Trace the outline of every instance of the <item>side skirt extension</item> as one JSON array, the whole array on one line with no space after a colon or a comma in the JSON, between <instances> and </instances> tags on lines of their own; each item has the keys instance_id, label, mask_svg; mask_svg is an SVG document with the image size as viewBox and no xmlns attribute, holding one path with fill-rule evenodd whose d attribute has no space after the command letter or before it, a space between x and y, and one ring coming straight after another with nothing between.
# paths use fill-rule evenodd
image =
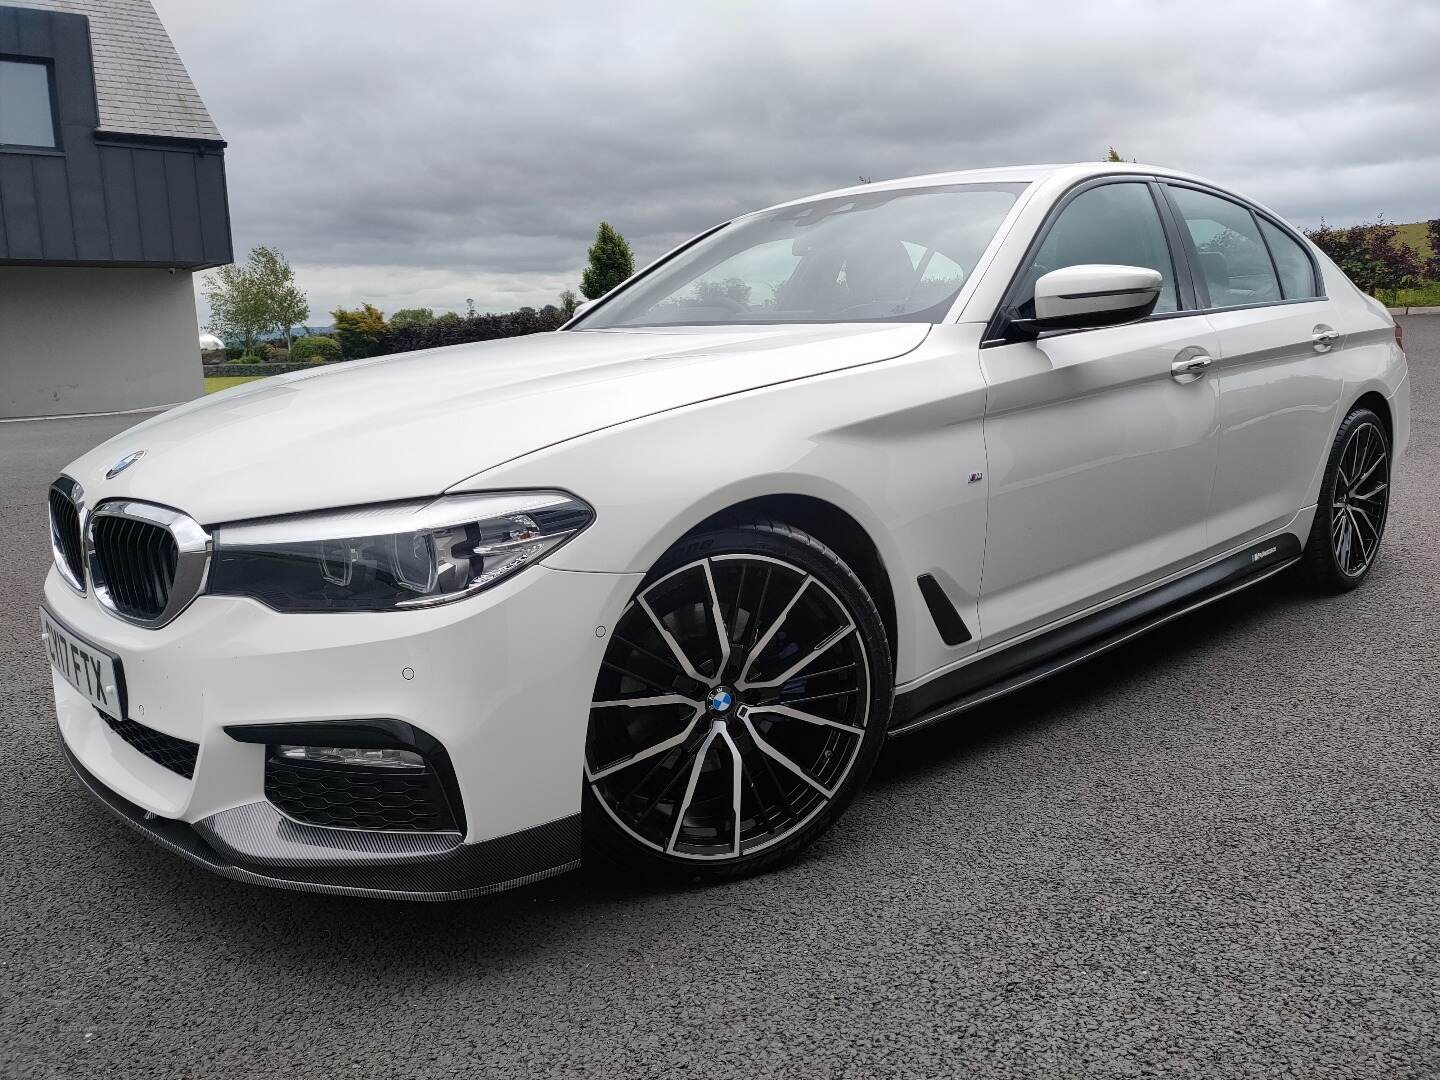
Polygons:
<instances>
[{"instance_id":1,"label":"side skirt extension","mask_svg":"<svg viewBox=\"0 0 1440 1080\"><path fill-rule=\"evenodd\" d=\"M911 734L1096 656L1137 636L1270 577L1298 561L1302 548L1298 537L1284 533L1255 544L1220 561L1049 632L994 652L896 697L889 738Z\"/></svg>"}]
</instances>

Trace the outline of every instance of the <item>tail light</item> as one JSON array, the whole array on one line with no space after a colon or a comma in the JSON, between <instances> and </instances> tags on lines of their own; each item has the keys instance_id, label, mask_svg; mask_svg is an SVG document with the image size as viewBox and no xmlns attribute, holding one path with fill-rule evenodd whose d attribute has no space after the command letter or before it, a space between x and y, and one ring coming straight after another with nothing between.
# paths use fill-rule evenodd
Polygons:
<instances>
[{"instance_id":1,"label":"tail light","mask_svg":"<svg viewBox=\"0 0 1440 1080\"><path fill-rule=\"evenodd\" d=\"M1403 350L1404 346L1404 338L1403 327L1399 322L1394 322L1394 333L1397 346Z\"/></svg>"}]
</instances>

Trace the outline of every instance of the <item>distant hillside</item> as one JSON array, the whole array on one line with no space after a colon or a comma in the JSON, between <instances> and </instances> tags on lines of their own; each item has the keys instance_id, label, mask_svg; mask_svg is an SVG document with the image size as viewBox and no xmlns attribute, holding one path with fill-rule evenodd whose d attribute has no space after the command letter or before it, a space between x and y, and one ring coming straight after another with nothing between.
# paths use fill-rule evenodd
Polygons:
<instances>
[{"instance_id":1,"label":"distant hillside","mask_svg":"<svg viewBox=\"0 0 1440 1080\"><path fill-rule=\"evenodd\" d=\"M1423 257L1430 255L1440 255L1440 252L1432 252L1427 239L1427 222L1422 222L1396 225L1399 231L1399 239L1413 248Z\"/></svg>"}]
</instances>

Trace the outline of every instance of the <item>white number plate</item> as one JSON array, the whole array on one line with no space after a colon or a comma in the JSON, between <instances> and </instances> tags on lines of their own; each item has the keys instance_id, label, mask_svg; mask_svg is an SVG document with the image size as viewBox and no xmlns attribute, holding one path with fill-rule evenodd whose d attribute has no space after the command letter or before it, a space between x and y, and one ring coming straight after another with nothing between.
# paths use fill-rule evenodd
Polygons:
<instances>
[{"instance_id":1,"label":"white number plate","mask_svg":"<svg viewBox=\"0 0 1440 1080\"><path fill-rule=\"evenodd\" d=\"M123 690L118 661L104 650L92 645L63 626L46 610L41 608L42 635L52 667L98 708L116 718L123 719Z\"/></svg>"}]
</instances>

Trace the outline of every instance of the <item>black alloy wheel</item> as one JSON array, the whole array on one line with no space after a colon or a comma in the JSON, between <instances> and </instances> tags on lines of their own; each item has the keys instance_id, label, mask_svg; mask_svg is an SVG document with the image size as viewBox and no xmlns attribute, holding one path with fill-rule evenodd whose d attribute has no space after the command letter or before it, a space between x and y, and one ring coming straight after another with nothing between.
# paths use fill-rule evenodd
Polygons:
<instances>
[{"instance_id":1,"label":"black alloy wheel","mask_svg":"<svg viewBox=\"0 0 1440 1080\"><path fill-rule=\"evenodd\" d=\"M1313 583L1329 592L1346 591L1357 587L1374 566L1385 528L1389 504L1390 466L1390 440L1384 425L1372 411L1358 407L1347 416L1337 432L1321 487L1320 498L1305 555L1305 566Z\"/></svg>"},{"instance_id":2,"label":"black alloy wheel","mask_svg":"<svg viewBox=\"0 0 1440 1080\"><path fill-rule=\"evenodd\" d=\"M893 687L888 643L873 603L857 578L837 556L817 540L783 524L758 521L691 538L666 555L642 584L611 633L593 697L585 755L587 844L615 860L685 876L736 876L765 869L793 856L834 820L869 773L884 737Z\"/></svg>"}]
</instances>

